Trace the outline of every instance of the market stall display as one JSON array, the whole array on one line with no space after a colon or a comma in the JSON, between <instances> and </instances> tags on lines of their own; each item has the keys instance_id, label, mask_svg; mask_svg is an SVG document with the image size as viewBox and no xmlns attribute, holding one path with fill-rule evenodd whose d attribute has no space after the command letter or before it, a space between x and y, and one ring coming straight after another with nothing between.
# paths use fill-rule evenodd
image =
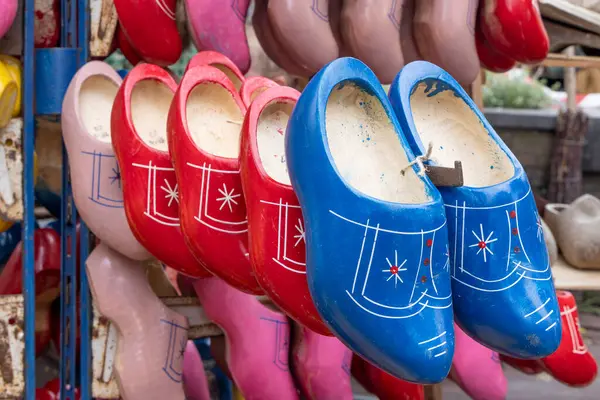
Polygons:
<instances>
[{"instance_id":1,"label":"market stall display","mask_svg":"<svg viewBox=\"0 0 600 400\"><path fill-rule=\"evenodd\" d=\"M352 375L368 391L381 398L429 399L429 388L450 377L474 400L505 399L508 387L499 360L532 374L543 370L570 387L591 385L596 376L597 364L580 335L575 297L553 287L566 258L574 266L593 269L594 238L584 242L567 239L584 224L594 224L596 198L587 196L544 216L549 227L538 213L532 189L521 163L501 140L473 100L482 68L504 72L517 64L544 63L551 46L536 0L471 0L449 6L445 0L240 0L221 4L214 0L89 0L89 9L63 0L25 1L22 22L16 2L0 0L0 52L0 75L0 254L10 254L0 275L0 329L2 338L22 326L13 315L24 315L25 339L14 333L7 346L25 354L23 367L10 360L1 365L24 377L14 385L0 367L0 392L6 388L27 400L36 398L211 399L214 369L193 341L208 337L214 360L235 387L220 394L248 399L353 399ZM55 342L60 358L60 379L35 391L34 357ZM38 146L50 146L51 130L59 131L64 144L62 166L48 168L52 152L44 148L44 182L34 193L36 117ZM268 57L284 70L268 74L252 68L250 28ZM117 71L102 60L118 48L134 68ZM33 230L35 205L43 206L56 225ZM15 43L21 22L25 32L20 51ZM545 8L563 16L568 8L554 4ZM198 52L188 60L190 38ZM13 234L23 227L22 246Z\"/></svg>"}]
</instances>

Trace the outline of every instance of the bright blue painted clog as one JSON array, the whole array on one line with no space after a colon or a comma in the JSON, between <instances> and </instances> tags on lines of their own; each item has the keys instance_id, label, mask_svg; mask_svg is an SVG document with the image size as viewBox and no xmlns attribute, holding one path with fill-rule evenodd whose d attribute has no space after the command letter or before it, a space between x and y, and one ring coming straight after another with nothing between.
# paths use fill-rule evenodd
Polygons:
<instances>
[{"instance_id":1,"label":"bright blue painted clog","mask_svg":"<svg viewBox=\"0 0 600 400\"><path fill-rule=\"evenodd\" d=\"M329 63L308 84L297 103L288 124L286 140L286 156L292 184L298 196L305 221L305 235L307 251L307 276L310 292L319 312L331 330L353 351L393 375L412 382L435 383L445 378L451 365L454 348L446 218L441 196L426 176L418 174L419 168L411 163L414 159L386 96L374 73L364 63L352 58L342 58Z\"/></svg>"},{"instance_id":2,"label":"bright blue painted clog","mask_svg":"<svg viewBox=\"0 0 600 400\"><path fill-rule=\"evenodd\" d=\"M459 84L445 71L431 63L421 61L408 64L397 76L390 89L390 100L413 151L418 155L426 154L426 148L432 147L430 165L453 166L454 160L461 160L464 174L464 187L439 187L445 204L449 235L453 301L456 320L462 329L481 343L501 353L522 358L540 358L553 353L558 347L561 337L561 322L542 228L528 179L520 163L499 137Z\"/></svg>"}]
</instances>

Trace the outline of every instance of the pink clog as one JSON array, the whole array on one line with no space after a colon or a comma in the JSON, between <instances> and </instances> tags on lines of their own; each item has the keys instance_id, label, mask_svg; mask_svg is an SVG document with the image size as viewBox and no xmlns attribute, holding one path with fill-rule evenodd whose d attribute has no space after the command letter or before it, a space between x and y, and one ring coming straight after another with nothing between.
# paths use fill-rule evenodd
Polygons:
<instances>
[{"instance_id":1,"label":"pink clog","mask_svg":"<svg viewBox=\"0 0 600 400\"><path fill-rule=\"evenodd\" d=\"M225 356L234 381L246 400L263 400L267 399L288 400L298 400L298 395L289 368L289 346L290 326L288 320L283 314L270 310L255 297L238 291L217 278L195 280L194 286L199 299L208 317L223 329L226 335L228 352Z\"/></svg>"},{"instance_id":2,"label":"pink clog","mask_svg":"<svg viewBox=\"0 0 600 400\"><path fill-rule=\"evenodd\" d=\"M0 0L0 10L3 10L0 14L0 38L5 35L12 25L17 13L18 1L16 0Z\"/></svg>"},{"instance_id":3,"label":"pink clog","mask_svg":"<svg viewBox=\"0 0 600 400\"><path fill-rule=\"evenodd\" d=\"M111 115L113 103L122 80L115 70L105 62L91 61L82 67L73 78L64 97L62 111L62 132L68 154L74 201L82 218L99 239L118 252L134 260L143 260L151 257L147 250L133 236L125 215L120 168L113 150L111 135Z\"/></svg>"},{"instance_id":4,"label":"pink clog","mask_svg":"<svg viewBox=\"0 0 600 400\"><path fill-rule=\"evenodd\" d=\"M187 400L209 400L211 399L207 380L202 359L195 344L191 341L188 341L186 347L183 362L183 376L182 374L184 389L186 394Z\"/></svg>"},{"instance_id":5,"label":"pink clog","mask_svg":"<svg viewBox=\"0 0 600 400\"><path fill-rule=\"evenodd\" d=\"M128 400L142 400L157 399L184 400L185 396L182 383L182 369L188 333L188 325L187 318L167 308L154 293L149 284L141 264L125 257L101 243L90 255L86 263L87 272L94 301L100 313L107 318L116 326L118 333L118 345L116 362L114 366L121 396Z\"/></svg>"},{"instance_id":6,"label":"pink clog","mask_svg":"<svg viewBox=\"0 0 600 400\"><path fill-rule=\"evenodd\" d=\"M353 395L351 384L351 368L352 352L335 337L320 335L306 328L295 324L294 339L292 351L292 370L299 384L303 396L310 400L353 400Z\"/></svg>"},{"instance_id":7,"label":"pink clog","mask_svg":"<svg viewBox=\"0 0 600 400\"><path fill-rule=\"evenodd\" d=\"M187 20L191 36L198 50L212 50L220 52L232 60L242 72L247 72L250 67L250 54L245 29L245 22L250 0L235 0L227 1L225 5L222 0L184 0L187 13Z\"/></svg>"}]
</instances>

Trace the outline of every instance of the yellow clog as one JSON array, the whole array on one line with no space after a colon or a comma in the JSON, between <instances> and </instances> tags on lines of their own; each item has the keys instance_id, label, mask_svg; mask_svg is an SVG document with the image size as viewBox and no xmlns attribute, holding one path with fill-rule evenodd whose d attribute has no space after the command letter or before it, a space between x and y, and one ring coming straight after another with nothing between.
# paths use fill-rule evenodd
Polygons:
<instances>
[{"instance_id":1,"label":"yellow clog","mask_svg":"<svg viewBox=\"0 0 600 400\"><path fill-rule=\"evenodd\" d=\"M19 117L21 112L21 106L22 84L22 66L19 60L14 57L5 55L0 55L0 62L4 63L15 82L17 86L17 95L15 104L12 115L13 118Z\"/></svg>"},{"instance_id":2,"label":"yellow clog","mask_svg":"<svg viewBox=\"0 0 600 400\"><path fill-rule=\"evenodd\" d=\"M3 62L0 62L0 128L5 127L9 123L13 113L19 90L17 84L6 66Z\"/></svg>"}]
</instances>

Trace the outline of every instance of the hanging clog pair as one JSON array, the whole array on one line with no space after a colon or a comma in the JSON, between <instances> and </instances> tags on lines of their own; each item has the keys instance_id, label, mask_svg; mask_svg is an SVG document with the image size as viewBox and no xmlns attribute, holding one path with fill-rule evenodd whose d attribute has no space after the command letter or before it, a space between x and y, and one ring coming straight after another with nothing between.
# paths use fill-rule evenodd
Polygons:
<instances>
[{"instance_id":1,"label":"hanging clog pair","mask_svg":"<svg viewBox=\"0 0 600 400\"><path fill-rule=\"evenodd\" d=\"M557 295L562 322L562 337L559 348L552 354L538 360L521 360L506 356L501 356L501 360L526 374L533 375L544 371L560 382L573 387L581 387L590 385L595 379L597 375L597 363L584 341L580 331L580 324L576 301L572 293L565 291L557 291Z\"/></svg>"},{"instance_id":2,"label":"hanging clog pair","mask_svg":"<svg viewBox=\"0 0 600 400\"><path fill-rule=\"evenodd\" d=\"M392 375L412 382L435 383L447 377L454 351L453 307L455 320L466 333L491 349L524 358L539 358L550 354L559 346L561 326L543 234L538 234L538 216L528 180L520 164L459 85L447 72L427 62L414 62L405 67L393 82L388 100L373 72L358 60L347 58L331 62L312 79L298 100L289 122L286 137L286 154L291 180L304 216L307 253L307 275L311 296L328 327L354 352ZM462 187L435 187L425 173L428 165L451 167L460 159L465 183Z\"/></svg>"}]
</instances>

